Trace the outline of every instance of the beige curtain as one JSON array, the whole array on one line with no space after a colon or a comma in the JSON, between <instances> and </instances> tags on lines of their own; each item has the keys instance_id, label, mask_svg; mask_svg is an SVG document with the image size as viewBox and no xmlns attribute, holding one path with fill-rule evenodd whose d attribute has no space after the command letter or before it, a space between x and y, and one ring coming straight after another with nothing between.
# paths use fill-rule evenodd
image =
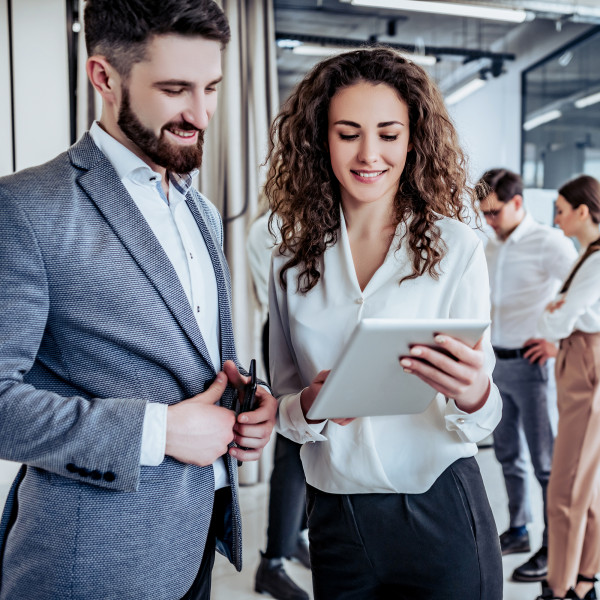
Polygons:
<instances>
[{"instance_id":1,"label":"beige curtain","mask_svg":"<svg viewBox=\"0 0 600 600\"><path fill-rule=\"evenodd\" d=\"M259 191L264 181L265 168L260 166L264 162L268 144L268 129L279 108L273 4L271 0L221 0L220 4L228 17L231 29L231 40L223 56L224 79L220 87L218 109L206 133L204 160L200 175L199 188L221 211L225 227L225 248L232 275L233 297L233 318L238 354L243 365L247 367L251 358L255 358L260 366L260 316L256 308L245 248L246 232L249 224L255 215ZM245 484L265 479L270 472L270 451L259 463L248 463L241 469L240 480Z\"/></svg>"}]
</instances>

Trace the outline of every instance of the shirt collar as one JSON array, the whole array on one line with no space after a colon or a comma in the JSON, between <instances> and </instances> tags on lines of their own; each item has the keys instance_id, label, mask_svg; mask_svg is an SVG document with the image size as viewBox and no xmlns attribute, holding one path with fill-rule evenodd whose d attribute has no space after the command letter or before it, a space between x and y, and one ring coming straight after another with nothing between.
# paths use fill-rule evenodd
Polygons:
<instances>
[{"instance_id":1,"label":"shirt collar","mask_svg":"<svg viewBox=\"0 0 600 600\"><path fill-rule=\"evenodd\" d=\"M162 177L159 173L153 170L140 158L104 130L95 120L90 129L90 134L94 142L112 164L121 180L129 179L143 185L150 185L155 186L157 182L161 181ZM169 181L184 198L191 187L194 176L198 173L198 168L190 172L181 174L173 173L168 173Z\"/></svg>"},{"instance_id":2,"label":"shirt collar","mask_svg":"<svg viewBox=\"0 0 600 600\"><path fill-rule=\"evenodd\" d=\"M526 212L523 219L509 237L507 241L512 241L516 243L520 241L535 225L535 221L534 220L529 213Z\"/></svg>"},{"instance_id":3,"label":"shirt collar","mask_svg":"<svg viewBox=\"0 0 600 600\"><path fill-rule=\"evenodd\" d=\"M173 173L169 172L168 174L170 183L174 186L181 195L185 197L191 186L193 178L199 170L196 169L189 173L181 174Z\"/></svg>"}]
</instances>

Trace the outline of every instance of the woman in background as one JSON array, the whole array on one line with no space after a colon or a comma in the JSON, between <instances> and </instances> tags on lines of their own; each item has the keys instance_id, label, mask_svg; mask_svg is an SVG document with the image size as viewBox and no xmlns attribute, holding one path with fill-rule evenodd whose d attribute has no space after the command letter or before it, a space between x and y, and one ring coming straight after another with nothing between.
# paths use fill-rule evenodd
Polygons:
<instances>
[{"instance_id":1,"label":"woman in background","mask_svg":"<svg viewBox=\"0 0 600 600\"><path fill-rule=\"evenodd\" d=\"M298 586L285 570L284 558L297 560L310 570L310 562L308 546L304 532L306 525L305 479L300 457L300 445L276 432L273 466L269 482L269 500L266 550L262 554L255 577L255 591L269 594L277 600L308 600L308 593ZM246 244L248 260L251 270L255 294L264 322L261 339L262 357L267 379L270 383L268 349L269 326L268 315L268 285L271 257L277 234L276 223L272 234L269 228L270 211L267 198L261 190L258 205L258 215L249 228Z\"/></svg>"},{"instance_id":2,"label":"woman in background","mask_svg":"<svg viewBox=\"0 0 600 600\"><path fill-rule=\"evenodd\" d=\"M476 442L488 436L500 419L500 397L490 378L494 359L487 332L474 348L447 336L436 336L436 343L453 356L419 345L397 365L424 380L439 393L422 414L309 422L305 416L356 324L365 317L489 319L488 275L481 241L465 223L463 197L468 193L463 156L440 94L424 70L392 50L383 47L347 52L319 63L296 88L272 127L269 176L265 187L273 213L279 219L282 242L273 259L270 289L270 362L273 391L279 400L279 432L299 443L306 478L311 566L315 600L410 598L414 600L500 600L502 596L501 557L496 529L475 458Z\"/></svg>"},{"instance_id":3,"label":"woman in background","mask_svg":"<svg viewBox=\"0 0 600 600\"><path fill-rule=\"evenodd\" d=\"M600 570L600 274L600 183L592 177L583 175L561 187L556 202L556 222L566 235L577 238L581 247L581 255L562 288L558 298L547 307L541 319L541 333L547 340L561 340L555 365L559 419L548 491L549 552L548 581L542 583L542 599L583 598L590 600L597 598L594 586L595 576Z\"/></svg>"}]
</instances>

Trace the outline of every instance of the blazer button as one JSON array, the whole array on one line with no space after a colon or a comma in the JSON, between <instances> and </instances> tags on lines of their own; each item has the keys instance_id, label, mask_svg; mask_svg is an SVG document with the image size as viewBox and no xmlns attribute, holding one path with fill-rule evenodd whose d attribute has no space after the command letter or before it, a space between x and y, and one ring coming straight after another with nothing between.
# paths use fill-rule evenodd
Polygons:
<instances>
[{"instance_id":1,"label":"blazer button","mask_svg":"<svg viewBox=\"0 0 600 600\"><path fill-rule=\"evenodd\" d=\"M80 470L78 468L75 464L71 463L68 463L65 468L68 471L71 473L76 473Z\"/></svg>"},{"instance_id":2,"label":"blazer button","mask_svg":"<svg viewBox=\"0 0 600 600\"><path fill-rule=\"evenodd\" d=\"M102 473L98 470L93 470L92 472L91 470L90 477L94 480L100 480L102 477Z\"/></svg>"},{"instance_id":3,"label":"blazer button","mask_svg":"<svg viewBox=\"0 0 600 600\"><path fill-rule=\"evenodd\" d=\"M84 478L89 476L90 475L90 471L84 468L79 468L78 471L79 475Z\"/></svg>"},{"instance_id":4,"label":"blazer button","mask_svg":"<svg viewBox=\"0 0 600 600\"><path fill-rule=\"evenodd\" d=\"M113 482L116 478L115 474L113 472L109 471L108 471L103 474L103 479L108 482Z\"/></svg>"}]
</instances>

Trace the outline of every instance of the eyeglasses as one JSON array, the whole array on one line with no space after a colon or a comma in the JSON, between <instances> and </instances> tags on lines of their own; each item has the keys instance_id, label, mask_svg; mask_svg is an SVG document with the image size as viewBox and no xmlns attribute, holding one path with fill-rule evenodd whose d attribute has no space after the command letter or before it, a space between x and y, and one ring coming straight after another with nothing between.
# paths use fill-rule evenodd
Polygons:
<instances>
[{"instance_id":1,"label":"eyeglasses","mask_svg":"<svg viewBox=\"0 0 600 600\"><path fill-rule=\"evenodd\" d=\"M503 203L501 207L497 209L491 210L482 210L482 213L485 218L488 218L493 219L497 218L505 207L507 203Z\"/></svg>"}]
</instances>

